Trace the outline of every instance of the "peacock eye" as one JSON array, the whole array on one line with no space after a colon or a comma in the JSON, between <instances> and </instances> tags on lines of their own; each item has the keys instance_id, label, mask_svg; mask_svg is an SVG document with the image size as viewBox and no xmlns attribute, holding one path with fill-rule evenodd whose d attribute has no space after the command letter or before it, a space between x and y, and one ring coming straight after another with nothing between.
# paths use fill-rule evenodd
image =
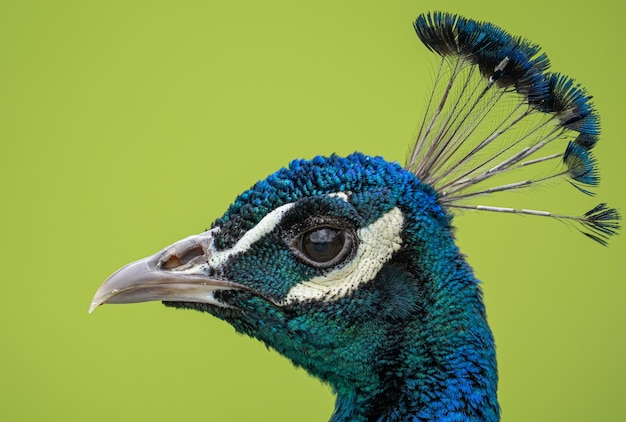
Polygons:
<instances>
[{"instance_id":1,"label":"peacock eye","mask_svg":"<svg viewBox=\"0 0 626 422\"><path fill-rule=\"evenodd\" d=\"M296 249L301 257L310 264L319 267L326 268L337 264L344 260L348 255L352 247L353 239L353 234L337 228L331 227L318 227L302 234L297 240L295 245Z\"/></svg>"}]
</instances>

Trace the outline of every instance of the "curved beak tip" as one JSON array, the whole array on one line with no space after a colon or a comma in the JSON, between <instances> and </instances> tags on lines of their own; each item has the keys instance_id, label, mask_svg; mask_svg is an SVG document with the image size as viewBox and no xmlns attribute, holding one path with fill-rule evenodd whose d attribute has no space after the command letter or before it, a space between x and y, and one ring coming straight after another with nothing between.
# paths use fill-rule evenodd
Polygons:
<instances>
[{"instance_id":1,"label":"curved beak tip","mask_svg":"<svg viewBox=\"0 0 626 422\"><path fill-rule=\"evenodd\" d=\"M105 294L102 293L103 288L107 285L109 280L112 277L109 277L100 287L96 292L91 302L87 313L91 314L98 307L106 303L110 299L117 294L119 290L115 289L105 292Z\"/></svg>"},{"instance_id":2,"label":"curved beak tip","mask_svg":"<svg viewBox=\"0 0 626 422\"><path fill-rule=\"evenodd\" d=\"M93 312L97 307L101 305L100 303L96 302L92 302L88 310L88 314L94 313Z\"/></svg>"}]
</instances>

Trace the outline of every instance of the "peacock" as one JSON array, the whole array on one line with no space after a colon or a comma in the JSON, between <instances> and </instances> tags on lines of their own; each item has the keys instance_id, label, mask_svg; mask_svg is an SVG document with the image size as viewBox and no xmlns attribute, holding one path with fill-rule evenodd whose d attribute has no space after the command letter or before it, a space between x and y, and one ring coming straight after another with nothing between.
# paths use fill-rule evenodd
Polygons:
<instances>
[{"instance_id":1,"label":"peacock","mask_svg":"<svg viewBox=\"0 0 626 422\"><path fill-rule=\"evenodd\" d=\"M295 160L239 195L221 217L202 233L185 238L148 257L124 266L103 283L92 300L90 312L101 304L161 301L167 306L202 311L228 322L239 332L254 337L332 387L337 399L330 421L498 421L501 415L496 393L498 377L493 334L488 325L479 281L455 242L452 223L455 212L474 210L546 217L573 224L580 232L604 246L619 229L620 212L601 203L581 215L556 214L546 211L495 206L479 200L506 192L547 188L562 181L572 185L574 192L590 196L600 180L593 151L600 134L599 118L587 91L567 75L550 71L549 59L539 46L491 24L443 12L421 14L414 22L415 33L427 48L441 57L419 128L404 165L356 152L347 156L334 155Z\"/></svg>"}]
</instances>

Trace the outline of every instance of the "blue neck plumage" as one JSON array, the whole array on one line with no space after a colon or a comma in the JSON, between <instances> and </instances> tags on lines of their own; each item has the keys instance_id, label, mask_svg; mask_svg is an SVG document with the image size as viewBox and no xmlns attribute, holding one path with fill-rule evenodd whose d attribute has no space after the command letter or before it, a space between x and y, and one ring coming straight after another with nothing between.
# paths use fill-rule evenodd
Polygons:
<instances>
[{"instance_id":1,"label":"blue neck plumage","mask_svg":"<svg viewBox=\"0 0 626 422\"><path fill-rule=\"evenodd\" d=\"M372 377L365 377L362 388L353 380L347 385L334 385L338 395L331 422L368 420L390 421L419 420L456 421L499 421L499 408L496 395L497 373L493 337L487 324L480 286L471 269L454 244L449 232L439 231L441 236L433 236L433 227L417 227L408 231L408 241L413 242L411 255L398 257L403 264L389 263L374 282L377 291L402 290L406 303L389 303L398 313L388 318L385 340L387 356L378 356L376 364L372 366L378 374L378 384L372 382ZM419 246L425 234L429 233L429 248ZM410 300L420 305L409 309ZM422 274L417 281L414 274ZM391 294L386 297L398 297Z\"/></svg>"}]
</instances>

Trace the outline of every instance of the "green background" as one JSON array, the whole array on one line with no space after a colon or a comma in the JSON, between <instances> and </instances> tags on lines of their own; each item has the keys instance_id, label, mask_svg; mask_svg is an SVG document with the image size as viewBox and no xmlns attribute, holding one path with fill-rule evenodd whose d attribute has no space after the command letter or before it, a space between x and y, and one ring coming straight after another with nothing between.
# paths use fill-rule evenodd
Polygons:
<instances>
[{"instance_id":1,"label":"green background","mask_svg":"<svg viewBox=\"0 0 626 422\"><path fill-rule=\"evenodd\" d=\"M511 195L503 205L579 213L604 200L626 211L624 154L626 150L623 5L616 1L525 2L463 1L166 1L4 1L0 4L0 143L2 260L0 378L0 419L85 421L240 420L320 421L328 419L334 403L329 389L259 343L236 334L228 325L204 314L167 309L158 303L102 307L90 316L86 312L96 287L115 269L190 234L200 232L223 212L235 195L294 158L358 150L403 162L430 88L437 60L413 34L412 21L420 12L440 9L494 22L541 44L552 59L553 69L572 75L589 89L602 116L603 139L596 150L604 178L596 199L589 199L564 186ZM501 380L499 389L504 421L562 421L625 420L624 262L626 247L625 236L615 238L607 249L588 241L570 226L538 218L468 212L456 219L459 242L484 285L489 318L497 339Z\"/></svg>"}]
</instances>

